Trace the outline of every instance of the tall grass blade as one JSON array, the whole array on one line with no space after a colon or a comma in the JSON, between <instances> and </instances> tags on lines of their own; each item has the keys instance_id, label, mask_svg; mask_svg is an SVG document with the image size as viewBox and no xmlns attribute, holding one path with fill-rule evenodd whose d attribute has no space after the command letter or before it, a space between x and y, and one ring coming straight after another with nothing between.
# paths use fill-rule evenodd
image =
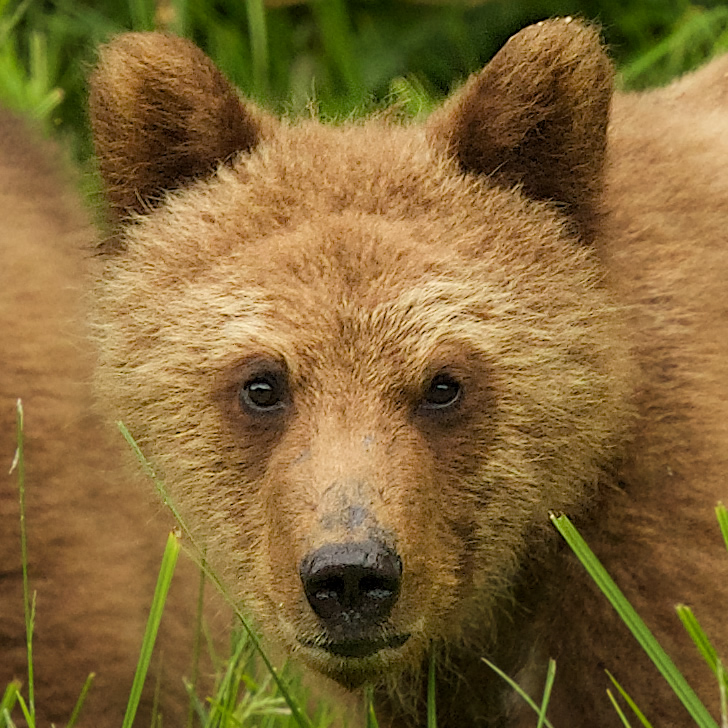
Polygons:
<instances>
[{"instance_id":1,"label":"tall grass blade","mask_svg":"<svg viewBox=\"0 0 728 728\"><path fill-rule=\"evenodd\" d=\"M530 706L535 713L540 714L541 709L536 703L523 689L519 684L494 664L485 658L481 658L484 663L486 664L504 680L508 683L511 688ZM544 715L543 724L546 728L553 728L553 726L549 720Z\"/></svg>"},{"instance_id":2,"label":"tall grass blade","mask_svg":"<svg viewBox=\"0 0 728 728\"><path fill-rule=\"evenodd\" d=\"M132 25L132 29L138 31L149 31L154 30L155 22L155 4L150 0L129 0L129 10L131 15Z\"/></svg>"},{"instance_id":3,"label":"tall grass blade","mask_svg":"<svg viewBox=\"0 0 728 728\"><path fill-rule=\"evenodd\" d=\"M719 502L715 510L721 532L727 549L728 549L728 511L723 503Z\"/></svg>"},{"instance_id":4,"label":"tall grass blade","mask_svg":"<svg viewBox=\"0 0 728 728\"><path fill-rule=\"evenodd\" d=\"M210 725L225 724L225 717L231 715L234 709L237 698L239 685L239 680L236 680L236 670L245 646L243 639L238 639L226 668L225 673L221 682L215 693L215 697L212 704L212 710L210 714L208 724Z\"/></svg>"},{"instance_id":5,"label":"tall grass blade","mask_svg":"<svg viewBox=\"0 0 728 728\"><path fill-rule=\"evenodd\" d=\"M165 603L180 550L179 541L175 534L170 533L166 545L143 640L139 659L124 719L121 728L131 728L136 714L150 662Z\"/></svg>"},{"instance_id":6,"label":"tall grass blade","mask_svg":"<svg viewBox=\"0 0 728 728\"><path fill-rule=\"evenodd\" d=\"M366 728L380 728L376 716L374 706L373 690L371 686L368 686L365 694L366 714Z\"/></svg>"},{"instance_id":7,"label":"tall grass blade","mask_svg":"<svg viewBox=\"0 0 728 728\"><path fill-rule=\"evenodd\" d=\"M623 725L627 728L631 728L631 725L613 694L611 690L607 688L607 694L609 698Z\"/></svg>"},{"instance_id":8,"label":"tall grass blade","mask_svg":"<svg viewBox=\"0 0 728 728\"><path fill-rule=\"evenodd\" d=\"M67 724L65 728L73 728L76 724L87 695L95 677L95 673L90 673L85 681Z\"/></svg>"},{"instance_id":9,"label":"tall grass blade","mask_svg":"<svg viewBox=\"0 0 728 728\"><path fill-rule=\"evenodd\" d=\"M716 673L718 678L721 710L721 724L722 728L728 728L728 674L724 669L722 661L718 660Z\"/></svg>"},{"instance_id":10,"label":"tall grass blade","mask_svg":"<svg viewBox=\"0 0 728 728\"><path fill-rule=\"evenodd\" d=\"M543 695L536 728L543 728L546 718L547 709L552 690L556 672L556 661L550 658L548 666Z\"/></svg>"},{"instance_id":11,"label":"tall grass blade","mask_svg":"<svg viewBox=\"0 0 728 728\"><path fill-rule=\"evenodd\" d=\"M589 574L605 595L687 710L699 728L717 728L717 724L664 650L659 644L647 626L627 600L566 516L556 516L552 514L551 519L559 532L577 556Z\"/></svg>"},{"instance_id":12,"label":"tall grass blade","mask_svg":"<svg viewBox=\"0 0 728 728\"><path fill-rule=\"evenodd\" d=\"M689 51L711 45L715 49L722 32L728 24L728 8L720 6L712 9L704 9L694 5L689 5L688 10L670 35L633 61L622 68L621 74L625 85L632 86L661 64L670 61L673 66L671 70L673 75L681 70L686 70L685 57Z\"/></svg>"},{"instance_id":13,"label":"tall grass blade","mask_svg":"<svg viewBox=\"0 0 728 728\"><path fill-rule=\"evenodd\" d=\"M124 424L118 420L117 425L138 459L144 470L151 478L164 504L168 507L175 518L182 532L192 547L198 559L198 565L204 572L206 577L214 584L235 614L249 639L269 672L292 714L293 719L300 728L314 728L311 722L281 677L278 671L268 657L259 639L239 607L229 593L216 574L200 556L205 551L197 543L195 538L170 497L164 484L157 476L153 468Z\"/></svg>"},{"instance_id":14,"label":"tall grass blade","mask_svg":"<svg viewBox=\"0 0 728 728\"><path fill-rule=\"evenodd\" d=\"M717 672L718 654L690 608L685 605L681 604L676 606L676 612L686 630L710 668L715 673Z\"/></svg>"},{"instance_id":15,"label":"tall grass blade","mask_svg":"<svg viewBox=\"0 0 728 728\"><path fill-rule=\"evenodd\" d=\"M437 724L436 705L436 651L433 647L431 651L428 673L427 711L427 728L436 728Z\"/></svg>"},{"instance_id":16,"label":"tall grass blade","mask_svg":"<svg viewBox=\"0 0 728 728\"><path fill-rule=\"evenodd\" d=\"M352 32L349 15L344 0L315 0L311 4L311 9L316 19L320 37L331 63L338 73L345 85L348 94L353 100L361 97L363 87L358 64L355 54L356 40Z\"/></svg>"},{"instance_id":17,"label":"tall grass blade","mask_svg":"<svg viewBox=\"0 0 728 728\"><path fill-rule=\"evenodd\" d=\"M245 0L248 20L253 69L254 91L257 99L263 99L267 97L269 72L268 43L265 10L263 0Z\"/></svg>"},{"instance_id":18,"label":"tall grass blade","mask_svg":"<svg viewBox=\"0 0 728 728\"><path fill-rule=\"evenodd\" d=\"M16 680L10 682L7 686L0 701L0 728L5 728L11 724L10 715L18 699L21 683Z\"/></svg>"},{"instance_id":19,"label":"tall grass blade","mask_svg":"<svg viewBox=\"0 0 728 728\"><path fill-rule=\"evenodd\" d=\"M14 10L10 17L5 16L5 6L0 10L0 47L4 46L11 33L22 19L30 4L30 0L23 0Z\"/></svg>"},{"instance_id":20,"label":"tall grass blade","mask_svg":"<svg viewBox=\"0 0 728 728\"><path fill-rule=\"evenodd\" d=\"M611 673L607 669L605 672L622 697L635 715L644 727L645 728L652 728L651 724L647 719L631 697Z\"/></svg>"},{"instance_id":21,"label":"tall grass blade","mask_svg":"<svg viewBox=\"0 0 728 728\"><path fill-rule=\"evenodd\" d=\"M17 701L23 715L26 721L28 728L36 728L34 717L31 715L28 704L27 704L22 695L23 694L18 693L17 697Z\"/></svg>"},{"instance_id":22,"label":"tall grass blade","mask_svg":"<svg viewBox=\"0 0 728 728\"><path fill-rule=\"evenodd\" d=\"M16 404L16 427L17 447L13 465L17 472L17 476L19 495L23 597L26 633L28 681L28 709L29 715L25 717L29 723L34 723L35 714L33 655L33 637L35 613L35 593L31 600L29 587L27 537L25 498L24 426L24 412L22 402L19 398Z\"/></svg>"}]
</instances>

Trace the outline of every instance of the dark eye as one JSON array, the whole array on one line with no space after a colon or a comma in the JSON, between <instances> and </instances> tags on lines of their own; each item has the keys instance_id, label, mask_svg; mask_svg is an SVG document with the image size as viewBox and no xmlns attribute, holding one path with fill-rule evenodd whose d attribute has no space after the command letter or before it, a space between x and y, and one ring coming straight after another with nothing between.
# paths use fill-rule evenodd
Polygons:
<instances>
[{"instance_id":1,"label":"dark eye","mask_svg":"<svg viewBox=\"0 0 728 728\"><path fill-rule=\"evenodd\" d=\"M462 388L459 382L450 375L445 373L439 373L430 382L425 391L422 402L423 407L430 410L442 410L453 406L459 401L462 392Z\"/></svg>"},{"instance_id":2,"label":"dark eye","mask_svg":"<svg viewBox=\"0 0 728 728\"><path fill-rule=\"evenodd\" d=\"M244 383L239 392L239 399L242 406L249 411L254 413L273 412L285 408L287 397L287 389L284 379L279 373L267 372L252 377Z\"/></svg>"}]
</instances>

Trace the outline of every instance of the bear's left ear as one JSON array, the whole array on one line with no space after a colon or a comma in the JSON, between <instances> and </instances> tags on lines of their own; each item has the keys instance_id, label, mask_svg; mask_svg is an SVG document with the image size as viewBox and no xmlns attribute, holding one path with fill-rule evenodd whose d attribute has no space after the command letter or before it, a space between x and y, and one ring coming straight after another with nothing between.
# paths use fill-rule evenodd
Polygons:
<instances>
[{"instance_id":1,"label":"bear's left ear","mask_svg":"<svg viewBox=\"0 0 728 728\"><path fill-rule=\"evenodd\" d=\"M96 152L108 199L114 213L121 218L131 212L145 213L155 206L165 191L182 187L195 178L211 173L219 163L255 146L271 121L250 105L242 103L235 89L202 51L188 40L159 33L128 33L119 36L101 49L97 66L90 79L89 108Z\"/></svg>"},{"instance_id":2,"label":"bear's left ear","mask_svg":"<svg viewBox=\"0 0 728 728\"><path fill-rule=\"evenodd\" d=\"M597 30L578 21L567 18L547 21L528 27L511 38L482 71L471 78L462 89L430 118L428 131L431 141L457 158L464 170L490 176L504 186L521 185L524 193L532 199L552 201L562 207L584 239L588 240L593 236L598 199L601 192L610 101L613 90L613 70L601 44Z\"/></svg>"}]
</instances>

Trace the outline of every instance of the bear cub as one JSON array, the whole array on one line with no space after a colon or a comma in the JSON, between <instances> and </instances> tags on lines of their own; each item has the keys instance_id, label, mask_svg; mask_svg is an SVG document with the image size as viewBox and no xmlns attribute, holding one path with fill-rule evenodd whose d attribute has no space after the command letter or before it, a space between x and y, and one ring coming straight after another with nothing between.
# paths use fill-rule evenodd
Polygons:
<instances>
[{"instance_id":1,"label":"bear cub","mask_svg":"<svg viewBox=\"0 0 728 728\"><path fill-rule=\"evenodd\" d=\"M664 89L637 95L613 93L613 69L594 28L567 18L526 27L422 125L379 117L339 125L275 120L240 97L207 58L186 40L158 34L123 34L104 48L91 82L91 121L116 234L101 245L102 266L95 289L95 330L100 348L98 387L103 402L126 423L159 474L206 558L266 636L315 670L351 689L373 682L383 722L422 726L428 654L436 650L438 726L525 726L534 723L533 713L482 660L485 656L538 696L550 656L558 662L549 718L557 727L620 725L605 693L609 668L656 726L689 726L688 715L550 526L549 512L568 513L714 714L718 705L718 687L674 615L674 603L686 600L725 657L728 564L712 509L728 491L728 335L728 244L728 58Z\"/></svg>"}]
</instances>

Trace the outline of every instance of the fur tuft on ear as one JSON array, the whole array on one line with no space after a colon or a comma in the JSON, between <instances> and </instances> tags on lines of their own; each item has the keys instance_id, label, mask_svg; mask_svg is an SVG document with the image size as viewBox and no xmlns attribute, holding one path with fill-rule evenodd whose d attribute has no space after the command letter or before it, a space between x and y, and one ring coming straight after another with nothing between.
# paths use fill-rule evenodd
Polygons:
<instances>
[{"instance_id":1,"label":"fur tuft on ear","mask_svg":"<svg viewBox=\"0 0 728 728\"><path fill-rule=\"evenodd\" d=\"M584 239L592 239L602 185L609 108L613 89L613 69L601 44L597 30L579 21L567 18L546 21L530 26L512 37L481 72L470 79L430 120L428 132L433 143L457 158L465 171L488 175L504 186L521 185L524 193L533 199L555 202L562 207Z\"/></svg>"},{"instance_id":2,"label":"fur tuft on ear","mask_svg":"<svg viewBox=\"0 0 728 728\"><path fill-rule=\"evenodd\" d=\"M266 122L262 114L241 102L236 91L207 56L188 40L159 33L128 33L115 38L101 50L98 64L90 79L90 114L96 151L110 206L116 215L122 217L132 212L144 213L156 204L164 191L182 187L193 179L212 172L217 164L230 158L237 152L252 149L259 140Z\"/></svg>"}]
</instances>

